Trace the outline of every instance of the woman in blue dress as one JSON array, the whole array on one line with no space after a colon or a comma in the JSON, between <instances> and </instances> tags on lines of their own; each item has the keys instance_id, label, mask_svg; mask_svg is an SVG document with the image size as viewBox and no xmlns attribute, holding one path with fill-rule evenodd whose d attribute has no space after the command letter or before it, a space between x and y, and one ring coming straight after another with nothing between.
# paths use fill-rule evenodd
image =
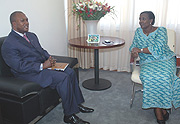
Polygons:
<instances>
[{"instance_id":1,"label":"woman in blue dress","mask_svg":"<svg viewBox=\"0 0 180 124\"><path fill-rule=\"evenodd\" d=\"M136 30L132 45L130 46L130 50L133 57L135 58L139 56L140 58L140 78L143 84L143 103L142 108L144 109L153 108L157 119L158 124L165 124L165 123L169 118L169 114L166 110L172 108L172 106L176 108L180 107L180 80L176 75L176 61L175 54L174 52L170 50L169 46L167 44L168 40L167 36L167 32L166 28L162 27L154 27L155 18L154 14L150 11L145 11L140 14L139 21L140 27Z\"/></svg>"}]
</instances>

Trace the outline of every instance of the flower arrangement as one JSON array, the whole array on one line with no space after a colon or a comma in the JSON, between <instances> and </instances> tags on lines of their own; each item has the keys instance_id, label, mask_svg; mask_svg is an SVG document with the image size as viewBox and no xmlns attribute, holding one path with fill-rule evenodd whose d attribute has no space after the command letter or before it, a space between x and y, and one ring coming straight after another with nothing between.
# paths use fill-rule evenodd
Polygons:
<instances>
[{"instance_id":1,"label":"flower arrangement","mask_svg":"<svg viewBox=\"0 0 180 124\"><path fill-rule=\"evenodd\" d=\"M83 2L75 3L77 4L73 3L73 11L72 9L73 15L77 15L77 17L81 17L84 20L99 20L103 17L108 13L113 13L114 11L113 7L114 9L114 7L109 6L108 3L105 3L99 2L95 0L84 0Z\"/></svg>"}]
</instances>

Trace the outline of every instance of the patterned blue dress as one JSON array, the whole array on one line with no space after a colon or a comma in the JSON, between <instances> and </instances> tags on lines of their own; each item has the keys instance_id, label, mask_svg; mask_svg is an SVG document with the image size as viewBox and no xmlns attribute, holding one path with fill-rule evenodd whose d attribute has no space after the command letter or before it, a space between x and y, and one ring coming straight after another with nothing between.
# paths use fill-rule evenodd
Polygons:
<instances>
[{"instance_id":1,"label":"patterned blue dress","mask_svg":"<svg viewBox=\"0 0 180 124\"><path fill-rule=\"evenodd\" d=\"M136 47L140 49L144 48L148 48L151 54L139 53L140 61L140 65L141 69L140 74L140 78L143 84L143 103L142 108L146 109L149 108L163 108L167 109L172 107L173 106L176 108L180 107L180 80L176 75L176 64L175 53L171 51L168 45L167 44L168 40L167 36L167 32L166 28L162 27L158 27L155 31L151 33L147 36L144 34L142 28L137 28L133 41L132 45L131 45L129 50L131 51L134 47Z\"/></svg>"}]
</instances>

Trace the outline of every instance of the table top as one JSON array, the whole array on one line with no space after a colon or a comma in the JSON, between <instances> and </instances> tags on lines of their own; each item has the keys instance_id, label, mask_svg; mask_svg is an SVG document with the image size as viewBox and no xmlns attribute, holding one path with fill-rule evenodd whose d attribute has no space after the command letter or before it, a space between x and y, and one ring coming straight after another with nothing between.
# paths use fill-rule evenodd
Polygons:
<instances>
[{"instance_id":1,"label":"table top","mask_svg":"<svg viewBox=\"0 0 180 124\"><path fill-rule=\"evenodd\" d=\"M117 37L101 36L100 37L100 42L98 43L88 43L87 40L88 37L84 37L74 38L69 40L69 45L80 48L84 48L95 49L101 49L108 48L117 47L121 46L125 44L125 40ZM109 40L113 42L112 43L106 44L104 42L105 40Z\"/></svg>"}]
</instances>

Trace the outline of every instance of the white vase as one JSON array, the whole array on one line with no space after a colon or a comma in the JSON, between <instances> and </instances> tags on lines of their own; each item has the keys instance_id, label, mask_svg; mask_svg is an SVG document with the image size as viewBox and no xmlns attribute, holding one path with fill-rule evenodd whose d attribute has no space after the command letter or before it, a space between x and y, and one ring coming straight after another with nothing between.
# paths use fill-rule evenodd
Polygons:
<instances>
[{"instance_id":1,"label":"white vase","mask_svg":"<svg viewBox=\"0 0 180 124\"><path fill-rule=\"evenodd\" d=\"M84 20L86 25L87 33L88 34L97 34L97 25L99 20Z\"/></svg>"}]
</instances>

